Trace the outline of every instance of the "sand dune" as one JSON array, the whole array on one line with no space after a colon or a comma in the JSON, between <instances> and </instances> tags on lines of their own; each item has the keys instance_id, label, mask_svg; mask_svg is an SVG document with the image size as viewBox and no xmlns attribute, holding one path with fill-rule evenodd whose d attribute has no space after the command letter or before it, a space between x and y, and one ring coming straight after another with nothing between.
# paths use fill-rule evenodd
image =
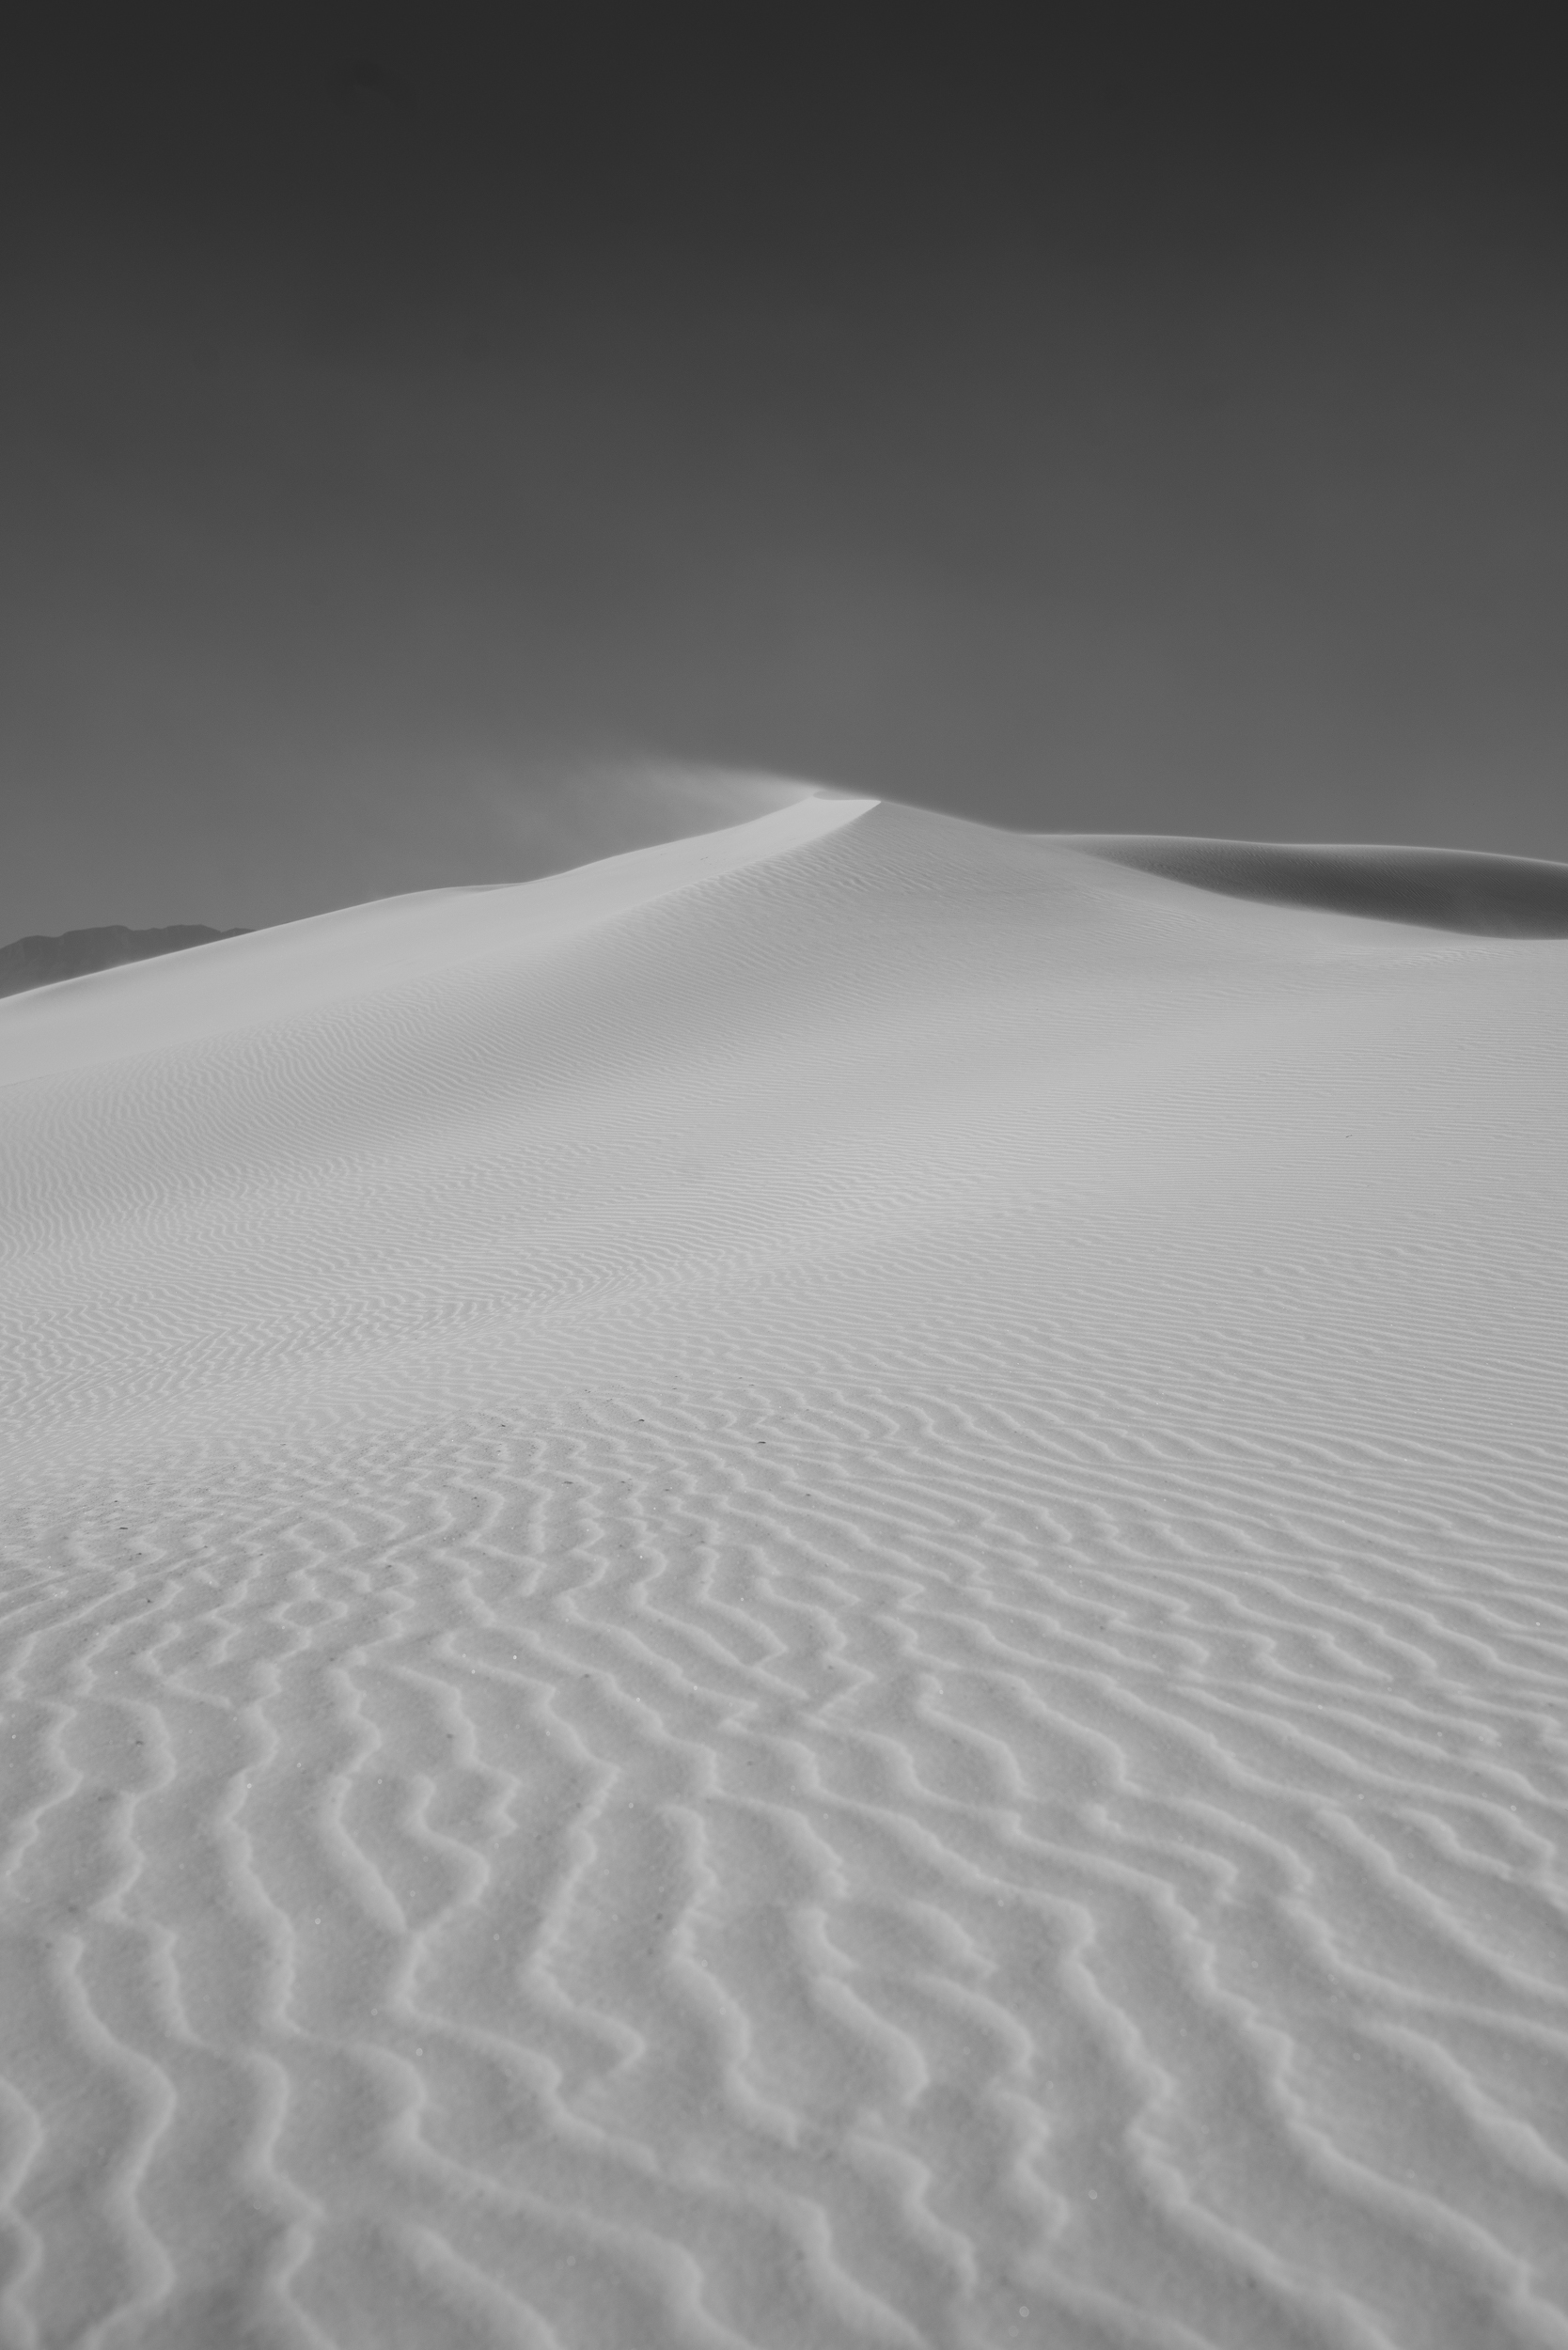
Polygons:
<instances>
[{"instance_id":1,"label":"sand dune","mask_svg":"<svg viewBox=\"0 0 1568 2350\"><path fill-rule=\"evenodd\" d=\"M1209 839L1083 836L1074 843L1124 865L1228 895L1491 936L1568 938L1568 866L1544 860L1434 849L1292 845Z\"/></svg>"},{"instance_id":2,"label":"sand dune","mask_svg":"<svg viewBox=\"0 0 1568 2350\"><path fill-rule=\"evenodd\" d=\"M1568 1650L1563 945L1227 893L1058 839L1012 838L893 806L828 799L539 883L387 901L49 988L0 1006L3 2058L0 2061L0 2343L173 2350L861 2350L867 2345L1411 2350L1568 2344Z\"/></svg>"}]
</instances>

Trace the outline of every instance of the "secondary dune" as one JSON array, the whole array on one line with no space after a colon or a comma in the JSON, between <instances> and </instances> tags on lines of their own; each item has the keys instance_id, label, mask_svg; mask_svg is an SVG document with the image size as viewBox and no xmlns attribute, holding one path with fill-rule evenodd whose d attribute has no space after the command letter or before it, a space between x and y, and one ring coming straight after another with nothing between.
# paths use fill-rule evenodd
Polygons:
<instances>
[{"instance_id":1,"label":"secondary dune","mask_svg":"<svg viewBox=\"0 0 1568 2350\"><path fill-rule=\"evenodd\" d=\"M1544 860L1434 849L1255 843L1187 838L1081 836L1074 843L1117 863L1227 895L1491 936L1568 938L1568 866Z\"/></svg>"},{"instance_id":2,"label":"secondary dune","mask_svg":"<svg viewBox=\"0 0 1568 2350\"><path fill-rule=\"evenodd\" d=\"M829 797L526 885L395 899L40 990L0 1005L0 2342L152 2350L703 2350L1039 2349L1446 2350L1568 2343L1568 1659L1564 944L1414 917L1398 873L1369 912L1216 881L1255 851L1058 840Z\"/></svg>"}]
</instances>

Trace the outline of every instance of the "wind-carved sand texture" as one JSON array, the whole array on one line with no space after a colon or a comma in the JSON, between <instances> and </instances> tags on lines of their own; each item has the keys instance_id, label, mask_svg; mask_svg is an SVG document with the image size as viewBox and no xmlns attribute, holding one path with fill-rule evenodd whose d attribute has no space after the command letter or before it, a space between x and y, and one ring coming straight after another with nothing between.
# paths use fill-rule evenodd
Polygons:
<instances>
[{"instance_id":1,"label":"wind-carved sand texture","mask_svg":"<svg viewBox=\"0 0 1568 2350\"><path fill-rule=\"evenodd\" d=\"M830 798L549 880L366 906L41 991L0 1011L4 1186L2 2342L118 2350L814 2350L1023 2344L1052 2350L1456 2350L1568 2343L1568 1473L1564 1438L1567 947L1221 894L1056 841Z\"/></svg>"}]
</instances>

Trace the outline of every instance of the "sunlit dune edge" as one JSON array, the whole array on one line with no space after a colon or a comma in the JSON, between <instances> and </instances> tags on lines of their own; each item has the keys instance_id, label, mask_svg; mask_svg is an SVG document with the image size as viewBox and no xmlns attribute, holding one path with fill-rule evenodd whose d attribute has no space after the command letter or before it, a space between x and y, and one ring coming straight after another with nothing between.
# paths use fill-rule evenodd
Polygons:
<instances>
[{"instance_id":1,"label":"sunlit dune edge","mask_svg":"<svg viewBox=\"0 0 1568 2350\"><path fill-rule=\"evenodd\" d=\"M1007 834L890 803L825 796L536 882L385 900L62 982L0 1002L0 1868L8 1985L0 2011L0 2344L457 2350L864 2350L865 2345L1406 2350L1568 2344L1568 1454L1564 869L1439 854Z\"/></svg>"}]
</instances>

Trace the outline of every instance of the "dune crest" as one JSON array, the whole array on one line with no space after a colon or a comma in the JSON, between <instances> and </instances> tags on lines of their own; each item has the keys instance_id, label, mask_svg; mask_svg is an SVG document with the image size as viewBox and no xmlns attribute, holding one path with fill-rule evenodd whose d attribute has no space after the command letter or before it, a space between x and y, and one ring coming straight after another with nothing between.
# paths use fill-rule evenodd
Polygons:
<instances>
[{"instance_id":1,"label":"dune crest","mask_svg":"<svg viewBox=\"0 0 1568 2350\"><path fill-rule=\"evenodd\" d=\"M0 1014L0 1083L277 1024L460 967L497 950L514 961L557 950L638 907L796 847L847 822L875 803L823 793L721 831L653 845L527 882L415 892L260 930L226 934L202 948L196 965L159 959L78 977Z\"/></svg>"},{"instance_id":2,"label":"dune crest","mask_svg":"<svg viewBox=\"0 0 1568 2350\"><path fill-rule=\"evenodd\" d=\"M1081 843L1005 835L892 805L825 800L514 889L428 893L203 948L0 1004L0 2342L165 2350L1454 2350L1568 2344L1568 1486L1561 948L1198 890Z\"/></svg>"}]
</instances>

